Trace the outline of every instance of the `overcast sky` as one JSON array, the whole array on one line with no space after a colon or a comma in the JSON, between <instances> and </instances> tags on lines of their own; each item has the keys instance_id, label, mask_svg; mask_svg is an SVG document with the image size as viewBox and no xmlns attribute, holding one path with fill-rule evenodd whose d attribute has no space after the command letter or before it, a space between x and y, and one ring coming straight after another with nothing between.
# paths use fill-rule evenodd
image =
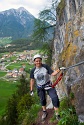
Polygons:
<instances>
[{"instance_id":1,"label":"overcast sky","mask_svg":"<svg viewBox=\"0 0 84 125\"><path fill-rule=\"evenodd\" d=\"M53 0L0 0L0 11L2 11L7 10L12 8L17 9L20 7L24 7L26 9L33 15L36 17L38 17L38 13L46 7L51 5L51 1Z\"/></svg>"}]
</instances>

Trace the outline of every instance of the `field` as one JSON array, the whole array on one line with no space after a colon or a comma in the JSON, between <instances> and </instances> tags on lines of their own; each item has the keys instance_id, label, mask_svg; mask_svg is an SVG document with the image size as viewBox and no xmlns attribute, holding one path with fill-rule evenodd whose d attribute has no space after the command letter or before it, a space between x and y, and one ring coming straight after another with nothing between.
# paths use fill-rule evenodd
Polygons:
<instances>
[{"instance_id":1,"label":"field","mask_svg":"<svg viewBox=\"0 0 84 125\"><path fill-rule=\"evenodd\" d=\"M6 75L6 72L0 71L0 116L4 114L6 106L8 100L17 88L16 85L20 83L17 82L9 81L3 81L2 78L3 77ZM21 63L14 63L16 64L11 64L9 67L9 69L13 70L11 69L18 68L16 69L20 68L21 64ZM28 78L29 76L29 70L32 66L28 64L27 65L27 61L25 64L26 64L26 70L28 71L27 76Z\"/></svg>"},{"instance_id":2,"label":"field","mask_svg":"<svg viewBox=\"0 0 84 125\"><path fill-rule=\"evenodd\" d=\"M26 77L29 78L29 74L30 70L33 66L31 63L30 65L28 60L19 61L19 60L15 62L13 61L16 60L17 60L17 55L19 56L20 54L24 54L22 52L20 53L19 51L16 56L8 57L10 58L5 58L4 64L6 68L7 69L3 71L0 70L0 116L4 114L5 112L6 107L7 103L8 100L11 96L16 90L17 89L16 85L21 83L10 81L15 79L13 78L14 79L10 79L4 76L7 74L6 70L11 70L17 69L18 71L22 66L23 68L23 64L25 66L25 70L27 74ZM0 53L0 58L5 55L7 54L7 55L10 53ZM1 66L2 64L3 63L0 64Z\"/></svg>"},{"instance_id":3,"label":"field","mask_svg":"<svg viewBox=\"0 0 84 125\"><path fill-rule=\"evenodd\" d=\"M4 45L9 44L12 42L11 37L3 37L5 38L0 38L0 45Z\"/></svg>"},{"instance_id":4,"label":"field","mask_svg":"<svg viewBox=\"0 0 84 125\"><path fill-rule=\"evenodd\" d=\"M0 116L3 115L5 111L6 105L7 104L7 101L11 96L17 88L16 87L17 84L20 84L16 82L13 82L13 81L4 81L1 79L3 76L6 75L6 72L2 72L0 71ZM28 70L29 69L29 67L32 67L30 65L27 65L26 70ZM12 67L10 68L17 67L18 65L15 66L15 65ZM30 77L27 75L27 77ZM28 74L28 73L27 74Z\"/></svg>"},{"instance_id":5,"label":"field","mask_svg":"<svg viewBox=\"0 0 84 125\"><path fill-rule=\"evenodd\" d=\"M29 65L27 61L21 62L20 61L16 63L12 63L8 66L6 68L10 70L17 69L21 68L24 63L25 67L26 70L32 67L30 64Z\"/></svg>"},{"instance_id":6,"label":"field","mask_svg":"<svg viewBox=\"0 0 84 125\"><path fill-rule=\"evenodd\" d=\"M14 82L15 83L12 82L0 80L0 115L4 114L6 106L8 100L17 88L16 85L20 83Z\"/></svg>"},{"instance_id":7,"label":"field","mask_svg":"<svg viewBox=\"0 0 84 125\"><path fill-rule=\"evenodd\" d=\"M0 77L2 77L6 75L6 72L0 71Z\"/></svg>"}]
</instances>

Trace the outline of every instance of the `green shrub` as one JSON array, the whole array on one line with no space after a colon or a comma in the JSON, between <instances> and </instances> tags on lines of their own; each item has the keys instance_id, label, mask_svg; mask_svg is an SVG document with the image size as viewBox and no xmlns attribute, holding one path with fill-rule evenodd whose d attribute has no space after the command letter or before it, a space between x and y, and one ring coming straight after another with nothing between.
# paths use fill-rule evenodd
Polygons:
<instances>
[{"instance_id":1,"label":"green shrub","mask_svg":"<svg viewBox=\"0 0 84 125\"><path fill-rule=\"evenodd\" d=\"M27 94L30 88L29 87L29 81L25 79L25 76L23 75L21 75L20 79L20 83L22 84L17 85L17 90L16 92L18 95L20 99L24 94Z\"/></svg>"},{"instance_id":2,"label":"green shrub","mask_svg":"<svg viewBox=\"0 0 84 125\"><path fill-rule=\"evenodd\" d=\"M41 106L39 103L39 100L40 102L38 95L37 97L37 93L35 89L34 96L30 96L30 93L28 93L29 89L29 82L26 81L24 77L22 77L20 81L21 82L20 86L19 84L16 91L8 101L6 109L6 112L3 117L0 118L0 125L3 125L1 124L6 125L29 125L30 123L34 123L36 119L38 112Z\"/></svg>"},{"instance_id":3,"label":"green shrub","mask_svg":"<svg viewBox=\"0 0 84 125\"><path fill-rule=\"evenodd\" d=\"M78 125L78 119L77 115L73 113L73 108L68 108L68 109L61 111L60 116L61 114L61 119L58 124L59 125Z\"/></svg>"},{"instance_id":4,"label":"green shrub","mask_svg":"<svg viewBox=\"0 0 84 125\"><path fill-rule=\"evenodd\" d=\"M16 106L17 108L17 103L18 103L16 94L13 94L11 98L8 100L7 106L6 117L7 115L6 120L6 121L8 125L15 125L16 124L17 125L17 110Z\"/></svg>"},{"instance_id":5,"label":"green shrub","mask_svg":"<svg viewBox=\"0 0 84 125\"><path fill-rule=\"evenodd\" d=\"M32 104L34 104L33 98L29 95L31 94L25 94L21 99L18 104L17 107L18 112L19 114L23 112L24 111L29 110L31 108Z\"/></svg>"},{"instance_id":6,"label":"green shrub","mask_svg":"<svg viewBox=\"0 0 84 125\"><path fill-rule=\"evenodd\" d=\"M33 104L28 112L26 111L24 111L19 115L19 119L21 120L18 120L20 125L30 125L34 123L35 123L36 119L37 119L38 113L41 107L40 105L34 104L34 106Z\"/></svg>"},{"instance_id":7,"label":"green shrub","mask_svg":"<svg viewBox=\"0 0 84 125\"><path fill-rule=\"evenodd\" d=\"M79 125L78 118L76 114L75 108L74 107L71 103L71 97L65 97L65 98L61 100L60 105L59 111L61 118L58 124L59 125Z\"/></svg>"},{"instance_id":8,"label":"green shrub","mask_svg":"<svg viewBox=\"0 0 84 125\"><path fill-rule=\"evenodd\" d=\"M78 124L80 125L84 125L84 121L83 123Z\"/></svg>"},{"instance_id":9,"label":"green shrub","mask_svg":"<svg viewBox=\"0 0 84 125\"><path fill-rule=\"evenodd\" d=\"M29 100L30 102L32 98L33 103L32 104L29 108L30 109L23 108L25 109L21 109L23 110L19 113L18 117L18 120L20 125L31 125L29 124L34 123L37 117L38 111L40 110L41 106L39 102L40 101L38 95L37 97L37 92L35 91L33 96L32 97L29 95L30 96ZM23 106L22 103L21 105ZM18 106L19 108L19 105Z\"/></svg>"},{"instance_id":10,"label":"green shrub","mask_svg":"<svg viewBox=\"0 0 84 125\"><path fill-rule=\"evenodd\" d=\"M0 125L8 125L6 121L5 119L4 121L4 117L6 116L2 116L1 118L0 116Z\"/></svg>"},{"instance_id":11,"label":"green shrub","mask_svg":"<svg viewBox=\"0 0 84 125\"><path fill-rule=\"evenodd\" d=\"M37 96L37 91L35 89L34 96L32 96L33 100L35 104L40 104L40 99L38 95Z\"/></svg>"},{"instance_id":12,"label":"green shrub","mask_svg":"<svg viewBox=\"0 0 84 125\"><path fill-rule=\"evenodd\" d=\"M68 108L70 104L69 105L70 101L68 97L65 97L61 100L60 105L60 110L62 111L64 109Z\"/></svg>"},{"instance_id":13,"label":"green shrub","mask_svg":"<svg viewBox=\"0 0 84 125\"><path fill-rule=\"evenodd\" d=\"M70 96L70 99L74 99L74 93L72 91L69 96Z\"/></svg>"}]
</instances>

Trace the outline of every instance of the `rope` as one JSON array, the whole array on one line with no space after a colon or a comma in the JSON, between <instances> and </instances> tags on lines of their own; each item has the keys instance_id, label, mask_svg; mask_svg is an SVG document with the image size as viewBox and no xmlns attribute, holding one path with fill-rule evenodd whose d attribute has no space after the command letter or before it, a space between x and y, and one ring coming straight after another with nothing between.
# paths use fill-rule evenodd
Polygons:
<instances>
[{"instance_id":1,"label":"rope","mask_svg":"<svg viewBox=\"0 0 84 125\"><path fill-rule=\"evenodd\" d=\"M78 77L77 78L74 82L73 80L73 83L78 82L76 81L82 80L82 76L84 79L84 73Z\"/></svg>"},{"instance_id":2,"label":"rope","mask_svg":"<svg viewBox=\"0 0 84 125\"><path fill-rule=\"evenodd\" d=\"M66 70L74 67L80 65L84 63L84 61L80 62L76 64L65 68L64 70Z\"/></svg>"},{"instance_id":3,"label":"rope","mask_svg":"<svg viewBox=\"0 0 84 125\"><path fill-rule=\"evenodd\" d=\"M53 88L54 88L62 78L63 77L63 73L60 74L60 75L53 85L50 86ZM64 70L66 70L74 67L80 65L84 63L84 61L81 62L76 64L65 68Z\"/></svg>"},{"instance_id":4,"label":"rope","mask_svg":"<svg viewBox=\"0 0 84 125\"><path fill-rule=\"evenodd\" d=\"M61 73L57 80L56 79L55 83L50 86L53 88L54 88L62 78L63 77L63 73Z\"/></svg>"}]
</instances>

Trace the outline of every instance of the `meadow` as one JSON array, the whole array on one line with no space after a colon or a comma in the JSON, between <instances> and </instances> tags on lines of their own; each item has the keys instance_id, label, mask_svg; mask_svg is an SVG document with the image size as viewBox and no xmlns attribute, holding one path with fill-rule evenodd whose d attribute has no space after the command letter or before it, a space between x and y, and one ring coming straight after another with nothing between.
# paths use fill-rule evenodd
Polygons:
<instances>
[{"instance_id":1,"label":"meadow","mask_svg":"<svg viewBox=\"0 0 84 125\"><path fill-rule=\"evenodd\" d=\"M26 71L28 68L28 71L31 67L32 69L32 65L28 64L28 62L26 61L21 62L21 61L16 62L18 63L12 63L6 67L6 68L10 70L17 69L21 68L24 64L25 66Z\"/></svg>"},{"instance_id":2,"label":"meadow","mask_svg":"<svg viewBox=\"0 0 84 125\"><path fill-rule=\"evenodd\" d=\"M10 98L12 94L16 91L17 87L16 88L17 84L19 84L21 83L18 83L18 81L15 82L11 81L8 79L9 80L8 82L6 78L6 80L3 80L3 79L7 72L0 71L0 116L4 114L5 112L6 107L8 99ZM23 62L19 62L21 63L15 63L11 64L6 68L12 70L15 68L18 69L22 66ZM25 64L26 67L25 68L27 72L27 77L29 77L29 73L30 69L32 66L33 65L29 65L26 61Z\"/></svg>"},{"instance_id":3,"label":"meadow","mask_svg":"<svg viewBox=\"0 0 84 125\"><path fill-rule=\"evenodd\" d=\"M6 72L0 71L0 77L2 77L6 75L8 73Z\"/></svg>"},{"instance_id":4,"label":"meadow","mask_svg":"<svg viewBox=\"0 0 84 125\"><path fill-rule=\"evenodd\" d=\"M14 81L7 81L0 79L0 116L4 114L5 112L6 107L8 99L10 98L12 94L16 91L17 87L16 86L21 83L17 82L19 81L12 82ZM7 73L4 72L0 72L0 78L1 78ZM29 73L27 73L27 77L29 77ZM29 66L27 66L27 69L29 69ZM28 70L28 72L29 72L29 71Z\"/></svg>"},{"instance_id":5,"label":"meadow","mask_svg":"<svg viewBox=\"0 0 84 125\"><path fill-rule=\"evenodd\" d=\"M16 88L17 84L20 84L18 82L8 81L0 80L0 116L4 114L5 113L6 105L8 100L15 91L16 91L17 87Z\"/></svg>"},{"instance_id":6,"label":"meadow","mask_svg":"<svg viewBox=\"0 0 84 125\"><path fill-rule=\"evenodd\" d=\"M16 88L17 84L21 84L17 82L19 81L14 82L9 79L8 79L4 76L8 73L5 71L0 71L0 116L4 114L6 109L7 102L8 100L15 91L16 91L17 87ZM27 62L29 61L24 60L26 61L17 61L16 63L12 63L13 61L17 59L17 57L16 56L12 56L12 57L5 59L4 65L5 64L7 70L11 70L15 69L19 70L24 64L25 66L25 70L27 74L26 77L29 78L29 74L30 70L31 69L33 65L31 65ZM2 53L1 55L0 53L0 57L3 57L1 56L7 53ZM9 60L10 60L10 62L6 61Z\"/></svg>"},{"instance_id":7,"label":"meadow","mask_svg":"<svg viewBox=\"0 0 84 125\"><path fill-rule=\"evenodd\" d=\"M0 45L3 45L10 44L12 41L11 37L3 37L5 38L0 38Z\"/></svg>"}]
</instances>

